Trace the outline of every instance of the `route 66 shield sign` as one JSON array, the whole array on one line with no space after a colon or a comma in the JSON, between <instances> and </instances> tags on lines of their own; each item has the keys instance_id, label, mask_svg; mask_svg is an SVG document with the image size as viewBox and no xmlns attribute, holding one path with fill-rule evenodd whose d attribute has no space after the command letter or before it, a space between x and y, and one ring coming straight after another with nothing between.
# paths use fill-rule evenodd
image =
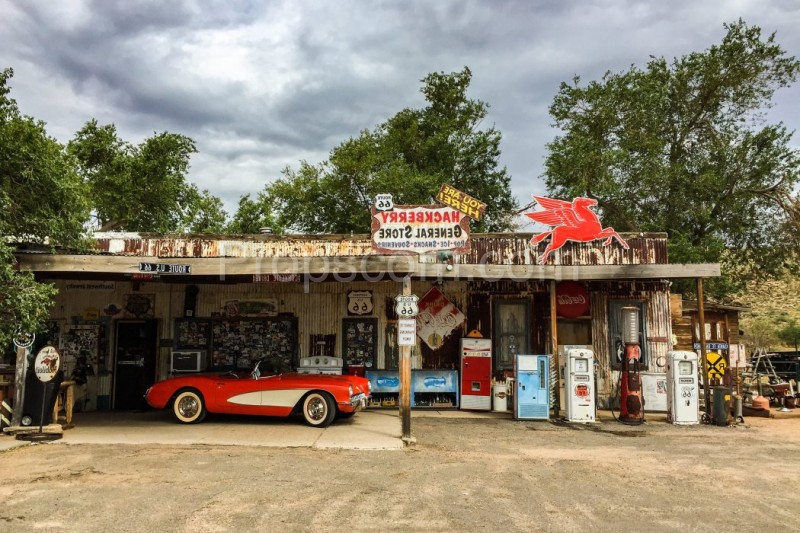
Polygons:
<instances>
[{"instance_id":1,"label":"route 66 shield sign","mask_svg":"<svg viewBox=\"0 0 800 533\"><path fill-rule=\"evenodd\" d=\"M356 291L350 291L347 293L348 301L347 303L348 315L369 315L373 313L372 291L366 290L358 290Z\"/></svg>"},{"instance_id":2,"label":"route 66 shield sign","mask_svg":"<svg viewBox=\"0 0 800 533\"><path fill-rule=\"evenodd\" d=\"M413 295L399 295L395 297L396 302L395 313L401 318L411 318L416 316L419 310L418 305L419 296Z\"/></svg>"}]
</instances>

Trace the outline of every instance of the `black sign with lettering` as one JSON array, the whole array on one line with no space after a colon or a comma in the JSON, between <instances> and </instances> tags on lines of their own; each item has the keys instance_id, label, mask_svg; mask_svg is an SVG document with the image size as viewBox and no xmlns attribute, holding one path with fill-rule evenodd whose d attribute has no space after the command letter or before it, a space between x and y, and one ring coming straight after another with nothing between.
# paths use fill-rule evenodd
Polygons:
<instances>
[{"instance_id":1,"label":"black sign with lettering","mask_svg":"<svg viewBox=\"0 0 800 533\"><path fill-rule=\"evenodd\" d=\"M191 266L188 265L157 263L147 263L139 262L139 272L158 274L176 274L191 275Z\"/></svg>"}]
</instances>

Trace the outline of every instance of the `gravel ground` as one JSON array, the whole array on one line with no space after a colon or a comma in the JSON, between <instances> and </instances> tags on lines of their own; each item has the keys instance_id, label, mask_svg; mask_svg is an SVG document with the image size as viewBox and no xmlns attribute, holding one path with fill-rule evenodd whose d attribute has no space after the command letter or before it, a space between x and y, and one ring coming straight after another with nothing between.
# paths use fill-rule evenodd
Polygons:
<instances>
[{"instance_id":1,"label":"gravel ground","mask_svg":"<svg viewBox=\"0 0 800 533\"><path fill-rule=\"evenodd\" d=\"M655 422L632 428L612 421L587 426L486 418L414 418L412 429L418 445L398 451L365 451L225 446L161 446L37 444L0 453L1 492L0 531L308 531L743 531L800 531L800 419L750 419L740 427L681 427Z\"/></svg>"}]
</instances>

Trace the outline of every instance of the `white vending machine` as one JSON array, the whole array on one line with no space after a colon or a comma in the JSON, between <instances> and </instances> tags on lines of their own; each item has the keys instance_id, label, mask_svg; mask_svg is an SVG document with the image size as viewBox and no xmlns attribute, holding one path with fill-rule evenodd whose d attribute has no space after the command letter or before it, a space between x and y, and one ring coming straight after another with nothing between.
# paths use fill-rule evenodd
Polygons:
<instances>
[{"instance_id":1,"label":"white vending machine","mask_svg":"<svg viewBox=\"0 0 800 533\"><path fill-rule=\"evenodd\" d=\"M669 351L667 355L667 420L673 424L690 425L699 423L699 389L698 366L698 355L691 351Z\"/></svg>"},{"instance_id":2,"label":"white vending machine","mask_svg":"<svg viewBox=\"0 0 800 533\"><path fill-rule=\"evenodd\" d=\"M567 353L567 366L565 376L566 414L567 420L571 422L595 422L596 416L594 386L594 356L592 351L588 349L569 349Z\"/></svg>"},{"instance_id":3,"label":"white vending machine","mask_svg":"<svg viewBox=\"0 0 800 533\"><path fill-rule=\"evenodd\" d=\"M461 374L460 378L461 402L461 409L478 410L490 410L492 401L492 339L467 337L461 339Z\"/></svg>"}]
</instances>

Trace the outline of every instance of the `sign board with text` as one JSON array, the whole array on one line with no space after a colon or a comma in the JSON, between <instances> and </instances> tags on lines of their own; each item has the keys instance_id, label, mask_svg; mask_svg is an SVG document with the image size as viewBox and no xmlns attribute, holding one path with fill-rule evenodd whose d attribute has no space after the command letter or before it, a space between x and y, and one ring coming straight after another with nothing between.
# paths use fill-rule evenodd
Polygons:
<instances>
[{"instance_id":1,"label":"sign board with text","mask_svg":"<svg viewBox=\"0 0 800 533\"><path fill-rule=\"evenodd\" d=\"M418 305L419 297L415 295L399 295L395 297L396 303L395 311L399 318L408 318L415 317L418 313L419 310Z\"/></svg>"},{"instance_id":2,"label":"sign board with text","mask_svg":"<svg viewBox=\"0 0 800 533\"><path fill-rule=\"evenodd\" d=\"M416 346L416 320L412 318L410 319L398 319L398 346Z\"/></svg>"},{"instance_id":3,"label":"sign board with text","mask_svg":"<svg viewBox=\"0 0 800 533\"><path fill-rule=\"evenodd\" d=\"M444 205L454 208L464 213L478 222L483 215L487 206L486 204L455 188L447 184L443 184L436 196L436 200Z\"/></svg>"},{"instance_id":4,"label":"sign board with text","mask_svg":"<svg viewBox=\"0 0 800 533\"><path fill-rule=\"evenodd\" d=\"M163 263L151 263L139 262L139 272L158 274L180 274L187 275L191 274L191 265L187 265Z\"/></svg>"},{"instance_id":5,"label":"sign board with text","mask_svg":"<svg viewBox=\"0 0 800 533\"><path fill-rule=\"evenodd\" d=\"M446 250L462 253L468 252L470 244L469 238L470 232L469 219L464 213L451 207L432 205L422 206L396 206L390 211L378 211L373 208L372 215L371 235L374 249L380 254L421 254Z\"/></svg>"}]
</instances>

